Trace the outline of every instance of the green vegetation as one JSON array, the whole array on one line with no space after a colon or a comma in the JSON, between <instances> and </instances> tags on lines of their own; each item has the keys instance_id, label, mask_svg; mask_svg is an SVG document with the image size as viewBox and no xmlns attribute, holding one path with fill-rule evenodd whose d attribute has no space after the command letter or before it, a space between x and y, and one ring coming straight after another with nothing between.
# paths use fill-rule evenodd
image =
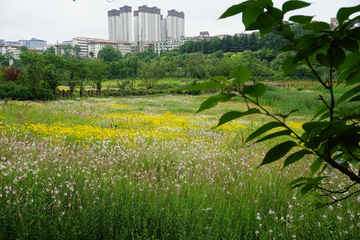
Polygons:
<instances>
[{"instance_id":1,"label":"green vegetation","mask_svg":"<svg viewBox=\"0 0 360 240\"><path fill-rule=\"evenodd\" d=\"M272 112L262 106L259 99L266 93L267 86L261 83L246 85L252 73L250 69L241 65L230 73L231 80L224 76L213 77L214 82L203 83L189 88L194 90L211 89L225 89L237 92L246 103L253 103L256 107L248 105L246 111L231 111L222 115L217 126L220 126L230 121L244 116L256 114L271 117L273 121L265 124L255 131L246 139L246 143L280 126L280 130L257 140L258 143L280 137L281 142L270 149L266 154L260 166L271 164L287 156L283 165L284 169L300 160L307 161L306 156L310 155L315 158L311 163L309 177L302 176L297 178L289 183L290 189L299 189L301 195L312 194L314 207L319 208L337 203L346 199L360 195L360 171L354 169L360 163L359 116L360 109L358 104L360 88L358 85L360 76L360 54L359 50L360 36L360 27L356 27L360 16L349 20L349 16L360 11L360 5L349 8L341 8L336 15L340 25L333 29L326 22L312 22L312 16L291 16L287 22L283 19L286 12L309 6L311 4L301 1L288 1L284 3L281 10L273 6L272 0L250 0L229 8L220 18L224 18L243 13L243 22L247 30L259 30L262 35L272 33L280 36L290 42L279 50L286 52L295 51L296 55L288 57L281 65L285 75L292 73L301 62L311 71L328 95L328 99L321 93L318 102L308 102L309 106L314 105L312 120L302 124L303 133L299 134L285 121L288 117L299 109L292 109L288 112ZM220 102L227 102L237 95L233 93L221 93L204 101L197 112L212 108ZM335 169L342 173L350 182L344 185L333 188L326 185L334 176L331 172ZM302 29L312 31L312 33L298 37L291 28L292 21L303 24ZM349 89L340 96L336 96L334 89L345 81ZM325 68L329 75L325 76L314 67L314 59ZM288 154L292 149L296 149L295 153ZM335 83L334 74L339 77ZM305 89L299 88L300 92Z\"/></svg>"},{"instance_id":2,"label":"green vegetation","mask_svg":"<svg viewBox=\"0 0 360 240\"><path fill-rule=\"evenodd\" d=\"M301 198L300 194L286 190L286 184L303 173L303 169L314 160L309 156L305 162L297 162L281 172L282 164L270 164L257 169L267 150L274 146L275 142L265 142L254 144L242 144L242 140L261 125L268 122L267 118L251 116L211 131L219 116L235 106L246 111L246 105L231 101L220 104L213 109L204 111L204 115L194 116L197 106L210 95L190 96L168 96L128 97L115 99L86 98L77 100L66 100L36 103L32 102L0 101L0 154L1 158L0 191L0 234L5 238L32 239L36 238L123 239L195 239L199 238L216 239L266 239L275 237L279 239L340 239L356 239L359 231L359 199L348 200L333 206L312 211L307 199ZM301 122L308 119L304 115L299 123L299 116L287 120L298 132L302 133ZM329 185L335 187L350 182L335 171L335 177Z\"/></svg>"}]
</instances>

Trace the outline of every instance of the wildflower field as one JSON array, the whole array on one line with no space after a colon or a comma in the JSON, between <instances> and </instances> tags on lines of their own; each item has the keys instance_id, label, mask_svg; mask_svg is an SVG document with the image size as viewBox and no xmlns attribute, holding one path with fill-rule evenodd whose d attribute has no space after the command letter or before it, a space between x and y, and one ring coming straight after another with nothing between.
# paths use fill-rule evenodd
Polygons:
<instances>
[{"instance_id":1,"label":"wildflower field","mask_svg":"<svg viewBox=\"0 0 360 240\"><path fill-rule=\"evenodd\" d=\"M241 102L224 103L199 115L194 114L202 101L209 96L169 96L133 97L108 99L94 98L41 102L0 101L0 239L360 239L360 198L352 198L329 207L313 210L310 206L312 195L303 198L296 192L287 190L286 184L300 176L309 176L310 158L285 168L277 163L257 168L265 154L276 142L268 142L244 144L244 139L268 119L257 116L245 118L212 130L220 115L227 111L245 108ZM327 184L337 186L347 185L347 179L333 171L334 176ZM299 115L289 120L295 130L301 132L301 125L308 117Z\"/></svg>"}]
</instances>

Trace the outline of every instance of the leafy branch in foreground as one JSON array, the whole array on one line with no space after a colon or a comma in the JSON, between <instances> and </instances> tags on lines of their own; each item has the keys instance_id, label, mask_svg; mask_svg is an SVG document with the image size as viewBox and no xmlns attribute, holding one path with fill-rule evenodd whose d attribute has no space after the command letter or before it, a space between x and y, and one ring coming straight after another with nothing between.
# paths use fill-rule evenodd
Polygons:
<instances>
[{"instance_id":1,"label":"leafy branch in foreground","mask_svg":"<svg viewBox=\"0 0 360 240\"><path fill-rule=\"evenodd\" d=\"M283 46L280 50L286 52L293 52L292 56L287 58L282 65L283 73L287 75L294 71L299 63L303 63L310 69L322 86L326 89L330 96L330 100L326 100L321 94L319 98L323 103L315 112L312 120L302 125L304 133L300 136L286 123L286 119L297 109L285 114L273 114L259 104L259 99L266 91L266 85L259 83L252 85L244 85L249 79L251 75L250 69L240 66L230 73L230 79L223 76L213 78L214 82L203 83L189 88L194 90L219 89L232 89L233 93L221 93L206 100L199 108L198 112L214 107L219 102L226 102L237 96L244 98L248 108L246 112L233 111L226 113L221 117L217 126L219 126L237 118L253 114L259 114L272 117L273 121L262 126L248 137L246 142L259 138L263 134L277 127L282 127L281 130L261 138L257 142L264 141L280 137L287 136L288 140L275 146L267 152L260 166L277 161L288 155L284 162L284 168L302 159L307 155L316 157L310 166L311 176L298 178L288 184L291 189L299 188L302 196L308 193L313 193L315 197L315 208L326 206L359 195L360 171L355 170L360 161L360 128L359 124L360 116L360 106L345 104L351 102L358 103L360 99L360 87L358 83L360 79L360 59L359 48L360 38L359 15L349 20L349 16L360 11L360 5L339 9L337 16L340 25L333 29L328 23L312 21L313 16L295 15L284 21L284 15L288 12L309 6L307 2L291 0L284 3L281 9L274 7L272 0L249 0L229 8L220 18L225 18L242 13L242 20L247 30L258 30L262 36L271 33L278 35L288 40L290 44ZM326 189L324 180L333 176L324 172L331 172L335 168L350 179L352 183L338 190ZM312 31L312 33L296 38L294 33L291 29L291 24L302 24L302 29ZM338 99L334 97L334 88L345 82L345 86L354 86ZM328 69L329 77L325 80L312 66L316 62ZM255 104L257 108L250 108L249 103ZM287 155L292 149L296 149L294 153Z\"/></svg>"}]
</instances>

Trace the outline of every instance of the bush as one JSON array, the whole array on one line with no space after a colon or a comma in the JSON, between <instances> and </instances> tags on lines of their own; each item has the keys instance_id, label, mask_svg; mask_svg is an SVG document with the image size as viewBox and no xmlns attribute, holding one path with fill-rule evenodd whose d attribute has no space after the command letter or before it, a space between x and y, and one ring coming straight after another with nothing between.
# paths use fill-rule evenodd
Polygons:
<instances>
[{"instance_id":1,"label":"bush","mask_svg":"<svg viewBox=\"0 0 360 240\"><path fill-rule=\"evenodd\" d=\"M42 88L44 87L39 87L37 90L36 95L36 99L41 100L52 100L54 99L54 95L52 93L50 89Z\"/></svg>"},{"instance_id":2,"label":"bush","mask_svg":"<svg viewBox=\"0 0 360 240\"><path fill-rule=\"evenodd\" d=\"M25 86L19 85L14 84L16 83L10 82L9 83L1 84L0 87L0 99L7 99L5 98L16 100L27 100L31 99L32 95L30 90Z\"/></svg>"}]
</instances>

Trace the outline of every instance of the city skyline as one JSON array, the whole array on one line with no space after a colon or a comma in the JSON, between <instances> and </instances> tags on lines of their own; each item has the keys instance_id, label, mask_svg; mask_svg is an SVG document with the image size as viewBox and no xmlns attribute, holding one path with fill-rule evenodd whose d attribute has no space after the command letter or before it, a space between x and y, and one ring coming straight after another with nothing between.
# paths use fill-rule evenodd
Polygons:
<instances>
[{"instance_id":1,"label":"city skyline","mask_svg":"<svg viewBox=\"0 0 360 240\"><path fill-rule=\"evenodd\" d=\"M186 15L185 23L186 29L186 36L197 36L202 31L208 31L211 36L225 34L233 35L244 31L244 27L241 21L241 15L236 16L221 20L217 20L226 9L232 5L237 4L242 1L229 0L217 1L210 4L204 0L192 1L188 0L178 1L149 0L145 1L140 0L116 1L110 3L100 0L66 0L60 1L34 0L30 1L21 0L17 1L0 1L0 20L4 23L0 28L0 39L16 41L26 39L36 38L45 40L49 43L56 44L77 37L90 37L108 39L107 12L110 9L118 9L125 4L136 8L143 5L154 6L158 6L163 12L173 9L177 9L183 11ZM358 0L347 0L332 2L321 0L316 0L310 7L297 11L293 11L289 14L284 15L286 20L291 15L299 14L310 15L316 15L313 20L324 21L330 23L330 18L336 16L337 10L341 7L348 7L358 5ZM283 0L274 0L275 7L281 8Z\"/></svg>"}]
</instances>

